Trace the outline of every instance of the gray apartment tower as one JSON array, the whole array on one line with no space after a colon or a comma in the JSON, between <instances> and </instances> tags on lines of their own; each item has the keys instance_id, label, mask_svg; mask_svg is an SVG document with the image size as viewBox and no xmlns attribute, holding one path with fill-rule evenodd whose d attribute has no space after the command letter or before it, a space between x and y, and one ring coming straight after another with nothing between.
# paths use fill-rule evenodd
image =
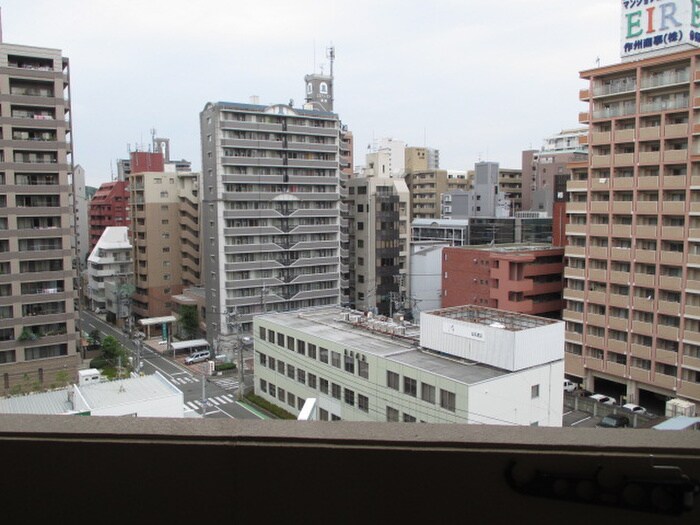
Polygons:
<instances>
[{"instance_id":1,"label":"gray apartment tower","mask_svg":"<svg viewBox=\"0 0 700 525\"><path fill-rule=\"evenodd\" d=\"M206 289L206 320L208 337L229 333L227 314L235 309L244 332L250 330L253 316L265 312L294 310L299 308L340 303L340 181L339 146L341 129L338 116L332 112L316 109L310 104L297 108L287 105L264 105L218 102L207 104L200 115L203 166L202 181L202 221L203 282Z\"/></svg>"},{"instance_id":2,"label":"gray apartment tower","mask_svg":"<svg viewBox=\"0 0 700 525\"><path fill-rule=\"evenodd\" d=\"M74 233L72 202L72 162L69 85L69 63L60 50L0 43L0 266L0 393L13 393L44 388L75 380L79 358L76 348L75 278L73 237Z\"/></svg>"}]
</instances>

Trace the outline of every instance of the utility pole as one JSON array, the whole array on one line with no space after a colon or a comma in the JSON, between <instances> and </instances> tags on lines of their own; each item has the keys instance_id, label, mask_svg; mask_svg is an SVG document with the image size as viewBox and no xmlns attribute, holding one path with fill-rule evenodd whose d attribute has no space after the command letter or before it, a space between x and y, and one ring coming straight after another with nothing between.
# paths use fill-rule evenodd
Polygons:
<instances>
[{"instance_id":1,"label":"utility pole","mask_svg":"<svg viewBox=\"0 0 700 525\"><path fill-rule=\"evenodd\" d=\"M202 417L204 418L206 415L206 404L207 406L206 397L206 369L209 365L209 361L205 361L201 363L202 379Z\"/></svg>"}]
</instances>

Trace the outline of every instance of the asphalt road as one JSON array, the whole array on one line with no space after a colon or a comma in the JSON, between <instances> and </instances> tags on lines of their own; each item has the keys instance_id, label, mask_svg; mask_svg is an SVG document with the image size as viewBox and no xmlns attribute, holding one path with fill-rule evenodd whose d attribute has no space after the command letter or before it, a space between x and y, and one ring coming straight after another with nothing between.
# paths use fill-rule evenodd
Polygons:
<instances>
[{"instance_id":1,"label":"asphalt road","mask_svg":"<svg viewBox=\"0 0 700 525\"><path fill-rule=\"evenodd\" d=\"M148 344L142 344L141 353L142 371L148 375L157 371L183 392L185 410L199 414L204 413L206 418L257 419L266 418L246 405L237 402L237 390L238 382L236 376L220 377L204 377L205 363L187 366L182 363L182 357L173 361L172 356L165 356L151 349ZM107 323L92 312L83 310L81 314L81 329L87 333L97 329L101 334L114 336L134 357L136 354L136 344L125 335L122 331Z\"/></svg>"}]
</instances>

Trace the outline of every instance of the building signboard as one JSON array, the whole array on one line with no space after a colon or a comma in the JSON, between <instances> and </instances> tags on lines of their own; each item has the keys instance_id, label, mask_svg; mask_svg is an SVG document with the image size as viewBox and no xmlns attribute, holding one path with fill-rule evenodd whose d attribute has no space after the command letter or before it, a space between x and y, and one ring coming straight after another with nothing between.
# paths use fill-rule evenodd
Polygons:
<instances>
[{"instance_id":1,"label":"building signboard","mask_svg":"<svg viewBox=\"0 0 700 525\"><path fill-rule=\"evenodd\" d=\"M447 321L443 323L443 332L470 339L481 341L485 341L485 336L484 331L474 327L466 325L465 323Z\"/></svg>"},{"instance_id":2,"label":"building signboard","mask_svg":"<svg viewBox=\"0 0 700 525\"><path fill-rule=\"evenodd\" d=\"M623 59L651 53L655 55L678 51L680 47L700 47L700 0L622 0L621 19L621 55Z\"/></svg>"}]
</instances>

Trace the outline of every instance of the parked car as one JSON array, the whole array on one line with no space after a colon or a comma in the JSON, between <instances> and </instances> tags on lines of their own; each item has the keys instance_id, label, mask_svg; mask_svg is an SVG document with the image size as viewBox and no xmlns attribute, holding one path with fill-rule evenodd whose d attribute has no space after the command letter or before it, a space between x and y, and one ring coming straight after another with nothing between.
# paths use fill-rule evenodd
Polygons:
<instances>
[{"instance_id":1,"label":"parked car","mask_svg":"<svg viewBox=\"0 0 700 525\"><path fill-rule=\"evenodd\" d=\"M601 394L593 394L588 397L602 404L609 405L616 405L616 401L612 398L608 396L605 396Z\"/></svg>"},{"instance_id":2,"label":"parked car","mask_svg":"<svg viewBox=\"0 0 700 525\"><path fill-rule=\"evenodd\" d=\"M201 362L208 360L210 356L210 352L208 351L198 351L193 353L185 359L185 364L191 364Z\"/></svg>"},{"instance_id":3,"label":"parked car","mask_svg":"<svg viewBox=\"0 0 700 525\"><path fill-rule=\"evenodd\" d=\"M578 388L577 384L569 380L564 379L564 382L563 387L565 392L573 392Z\"/></svg>"},{"instance_id":4,"label":"parked car","mask_svg":"<svg viewBox=\"0 0 700 525\"><path fill-rule=\"evenodd\" d=\"M647 410L643 407L632 403L629 403L624 405L623 404L622 408L634 413L641 414L647 414Z\"/></svg>"},{"instance_id":5,"label":"parked car","mask_svg":"<svg viewBox=\"0 0 700 525\"><path fill-rule=\"evenodd\" d=\"M624 428L630 426L630 422L628 417L623 415L617 414L613 414L603 417L597 426L604 428Z\"/></svg>"}]
</instances>

